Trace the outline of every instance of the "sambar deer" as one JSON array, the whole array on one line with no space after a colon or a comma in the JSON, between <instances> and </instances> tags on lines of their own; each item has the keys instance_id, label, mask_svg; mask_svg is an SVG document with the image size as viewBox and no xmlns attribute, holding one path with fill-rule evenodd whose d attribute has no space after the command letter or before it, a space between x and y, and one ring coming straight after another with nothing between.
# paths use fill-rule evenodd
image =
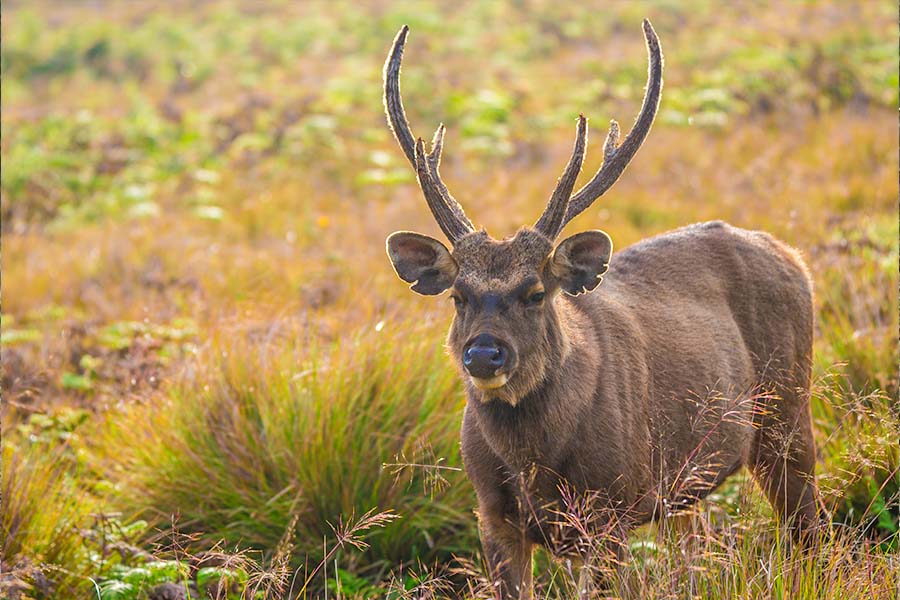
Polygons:
<instances>
[{"instance_id":1,"label":"sambar deer","mask_svg":"<svg viewBox=\"0 0 900 600\"><path fill-rule=\"evenodd\" d=\"M583 188L572 194L586 153L587 119L579 116L573 154L536 224L500 241L475 228L440 177L439 168L445 129L439 126L427 153L422 138L414 139L401 102L399 71L408 30L405 25L396 37L384 68L384 104L392 131L414 169L428 206L453 249L428 236L402 230L387 237L387 252L397 274L418 294L437 295L449 290L456 310L447 345L466 385L467 400L462 427L463 466L475 489L483 548L496 585L502 597L531 597L531 548L539 543L558 556L577 558L590 567L597 551L596 536L622 541L628 529L700 499L745 464L751 469L775 509L801 538L815 529L818 517L814 471L815 453L809 408L813 327L811 276L797 252L769 235L716 222L691 225L635 244L613 256L611 238L601 230L583 231L555 244L563 227L613 185L642 144L654 120L661 94L663 61L658 37L647 20L642 23L649 56L648 84L639 117L620 146L618 125L611 121L602 167Z\"/></svg>"}]
</instances>

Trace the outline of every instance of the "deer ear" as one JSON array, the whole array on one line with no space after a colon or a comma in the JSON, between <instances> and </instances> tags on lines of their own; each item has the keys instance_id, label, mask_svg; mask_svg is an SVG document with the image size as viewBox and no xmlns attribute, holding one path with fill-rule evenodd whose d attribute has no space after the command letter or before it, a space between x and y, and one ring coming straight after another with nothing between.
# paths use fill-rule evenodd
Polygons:
<instances>
[{"instance_id":1,"label":"deer ear","mask_svg":"<svg viewBox=\"0 0 900 600\"><path fill-rule=\"evenodd\" d=\"M398 276L403 280L412 284L411 290L424 295L437 295L449 288L455 280L458 272L458 266L447 248L436 239L413 232L400 231L392 234L387 238L387 253Z\"/></svg>"},{"instance_id":2,"label":"deer ear","mask_svg":"<svg viewBox=\"0 0 900 600\"><path fill-rule=\"evenodd\" d=\"M604 231L591 230L576 234L564 240L557 246L549 263L551 274L556 278L563 290L572 295L577 295L594 289L601 282L603 274L607 271L612 249L612 240Z\"/></svg>"}]
</instances>

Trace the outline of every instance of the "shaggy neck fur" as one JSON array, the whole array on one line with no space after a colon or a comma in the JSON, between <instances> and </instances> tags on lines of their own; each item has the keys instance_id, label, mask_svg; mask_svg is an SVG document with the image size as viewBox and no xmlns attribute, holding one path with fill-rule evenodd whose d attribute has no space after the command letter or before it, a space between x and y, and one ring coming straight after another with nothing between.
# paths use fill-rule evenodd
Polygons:
<instances>
[{"instance_id":1,"label":"shaggy neck fur","mask_svg":"<svg viewBox=\"0 0 900 600\"><path fill-rule=\"evenodd\" d=\"M552 468L564 457L565 450L578 430L578 423L588 407L597 378L597 348L594 326L567 296L559 295L554 299L555 323L551 320L548 327L547 341L550 351L540 368L541 376L527 391L513 402L499 394L482 391L468 384L469 408L474 411L479 428L491 449L509 465L519 469L524 469L535 463Z\"/></svg>"}]
</instances>

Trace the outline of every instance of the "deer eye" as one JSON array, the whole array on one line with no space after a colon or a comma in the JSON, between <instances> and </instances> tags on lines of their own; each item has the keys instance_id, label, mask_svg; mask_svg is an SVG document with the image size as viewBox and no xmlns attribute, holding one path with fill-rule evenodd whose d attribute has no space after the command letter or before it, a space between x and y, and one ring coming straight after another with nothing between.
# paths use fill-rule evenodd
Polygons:
<instances>
[{"instance_id":1,"label":"deer eye","mask_svg":"<svg viewBox=\"0 0 900 600\"><path fill-rule=\"evenodd\" d=\"M452 294L451 297L454 303L457 310L462 310L465 306L466 302L460 295Z\"/></svg>"},{"instance_id":2,"label":"deer eye","mask_svg":"<svg viewBox=\"0 0 900 600\"><path fill-rule=\"evenodd\" d=\"M528 296L526 303L529 305L536 305L542 303L544 299L545 295L545 291L538 291L540 292L535 292Z\"/></svg>"}]
</instances>

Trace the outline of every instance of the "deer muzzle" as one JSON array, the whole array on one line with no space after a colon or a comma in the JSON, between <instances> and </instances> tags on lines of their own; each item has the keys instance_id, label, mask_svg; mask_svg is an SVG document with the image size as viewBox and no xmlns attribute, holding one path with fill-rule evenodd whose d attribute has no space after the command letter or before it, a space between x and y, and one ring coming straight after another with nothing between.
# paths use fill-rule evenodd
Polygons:
<instances>
[{"instance_id":1,"label":"deer muzzle","mask_svg":"<svg viewBox=\"0 0 900 600\"><path fill-rule=\"evenodd\" d=\"M462 358L463 366L472 379L474 385L482 389L496 389L506 384L508 377L508 368L511 362L510 358L511 352L508 346L497 337L487 333L483 333L476 336L466 344Z\"/></svg>"}]
</instances>

